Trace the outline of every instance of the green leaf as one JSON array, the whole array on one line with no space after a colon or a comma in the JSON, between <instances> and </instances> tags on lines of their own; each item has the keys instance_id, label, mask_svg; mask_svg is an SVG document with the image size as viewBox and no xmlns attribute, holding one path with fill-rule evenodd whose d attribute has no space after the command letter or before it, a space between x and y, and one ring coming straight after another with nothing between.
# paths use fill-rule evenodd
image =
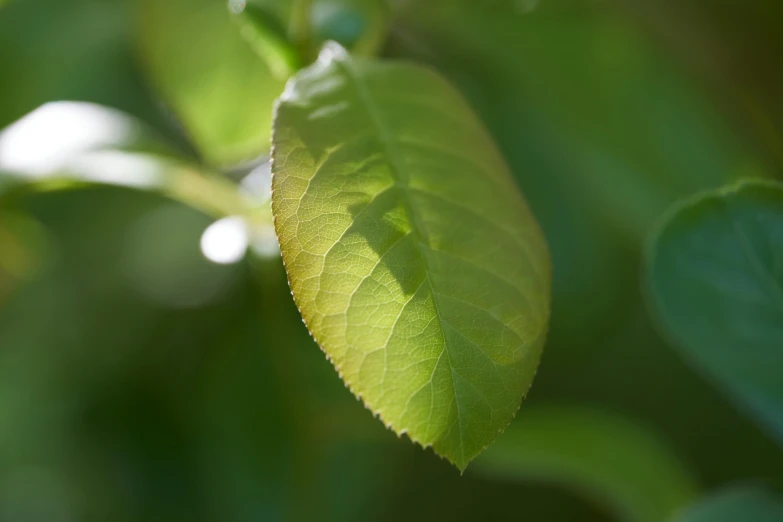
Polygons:
<instances>
[{"instance_id":1,"label":"green leaf","mask_svg":"<svg viewBox=\"0 0 783 522\"><path fill-rule=\"evenodd\" d=\"M213 0L140 0L139 5L139 47L142 60L153 83L179 118L190 137L199 148L206 160L218 166L234 165L268 152L273 102L283 89L283 80L275 78L264 62L241 35L224 2Z\"/></svg>"},{"instance_id":2,"label":"green leaf","mask_svg":"<svg viewBox=\"0 0 783 522\"><path fill-rule=\"evenodd\" d=\"M783 498L767 489L744 487L739 487L712 495L702 500L677 516L672 522L778 522L783 520Z\"/></svg>"},{"instance_id":3,"label":"green leaf","mask_svg":"<svg viewBox=\"0 0 783 522\"><path fill-rule=\"evenodd\" d=\"M664 222L651 247L648 262L649 303L652 311L677 347L708 374L724 386L783 440L783 380L780 375L783 364L783 186L775 183L749 182L687 201L674 209Z\"/></svg>"},{"instance_id":4,"label":"green leaf","mask_svg":"<svg viewBox=\"0 0 783 522\"><path fill-rule=\"evenodd\" d=\"M240 28L240 32L256 53L262 58L276 78L285 80L300 68L299 57L294 46L288 41L285 30L277 17L262 6L247 4L242 0L229 2L229 8L234 15L234 19Z\"/></svg>"},{"instance_id":5,"label":"green leaf","mask_svg":"<svg viewBox=\"0 0 783 522\"><path fill-rule=\"evenodd\" d=\"M550 275L548 252L539 228L492 141L465 101L448 83L428 69L404 63L353 61L334 43L327 46L316 64L300 73L288 86L278 106L273 143L273 214L293 294L309 329L352 391L393 430L433 449L462 469L498 436L514 415L535 374L544 341L549 313Z\"/></svg>"},{"instance_id":6,"label":"green leaf","mask_svg":"<svg viewBox=\"0 0 783 522\"><path fill-rule=\"evenodd\" d=\"M564 485L609 508L622 520L630 522L659 522L665 520L693 498L697 488L694 478L668 447L651 432L623 417L582 407L539 407L524 410L501 438L476 461L476 471L491 477L541 481Z\"/></svg>"}]
</instances>

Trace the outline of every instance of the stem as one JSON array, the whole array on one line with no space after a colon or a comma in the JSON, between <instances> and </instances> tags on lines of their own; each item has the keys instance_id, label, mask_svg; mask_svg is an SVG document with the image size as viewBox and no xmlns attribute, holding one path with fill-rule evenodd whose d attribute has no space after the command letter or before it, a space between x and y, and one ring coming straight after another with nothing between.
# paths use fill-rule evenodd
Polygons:
<instances>
[{"instance_id":1,"label":"stem","mask_svg":"<svg viewBox=\"0 0 783 522\"><path fill-rule=\"evenodd\" d=\"M240 32L253 50L267 65L275 77L282 80L286 80L301 67L300 58L295 47L281 34L269 27L259 12L248 7L243 11L232 16L239 28Z\"/></svg>"},{"instance_id":2,"label":"stem","mask_svg":"<svg viewBox=\"0 0 783 522\"><path fill-rule=\"evenodd\" d=\"M313 0L294 0L293 5L293 11L289 27L289 35L291 40L297 47L304 62L309 62L311 57L311 20Z\"/></svg>"},{"instance_id":3,"label":"stem","mask_svg":"<svg viewBox=\"0 0 783 522\"><path fill-rule=\"evenodd\" d=\"M248 195L234 182L217 174L202 171L184 162L141 152L109 151L100 151L93 153L86 153L81 157L87 163L100 159L104 168L112 162L120 166L132 165L140 173L140 177L132 176L120 176L107 180L95 176L94 171L81 169L78 165L65 169L65 174L56 174L48 177L31 179L23 176L15 176L3 186L3 192L20 189L27 189L45 191L73 188L89 184L103 184L123 186L157 192L194 208L216 219L232 216L241 216L254 225L272 224L272 216L268 198L254 198ZM149 173L148 177L143 176L145 172Z\"/></svg>"},{"instance_id":4,"label":"stem","mask_svg":"<svg viewBox=\"0 0 783 522\"><path fill-rule=\"evenodd\" d=\"M220 218L232 216L242 216L254 224L268 224L272 222L271 210L268 200L254 200L244 195L236 184L222 177L201 173L189 167L174 167L168 174L168 179L161 184L160 191L164 194L191 206L215 218Z\"/></svg>"}]
</instances>

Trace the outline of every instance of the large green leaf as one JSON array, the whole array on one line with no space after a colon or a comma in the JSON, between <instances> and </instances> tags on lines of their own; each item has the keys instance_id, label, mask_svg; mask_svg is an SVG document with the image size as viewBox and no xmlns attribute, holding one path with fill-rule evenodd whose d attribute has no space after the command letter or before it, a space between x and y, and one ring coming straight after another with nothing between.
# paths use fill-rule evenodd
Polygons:
<instances>
[{"instance_id":1,"label":"large green leaf","mask_svg":"<svg viewBox=\"0 0 783 522\"><path fill-rule=\"evenodd\" d=\"M547 248L536 223L491 139L460 95L432 71L404 63L353 62L337 44L327 46L316 64L298 75L281 98L274 125L273 154L273 214L293 294L307 325L353 392L391 428L436 451L462 469L503 430L517 410L537 368L548 322L550 274Z\"/></svg>"},{"instance_id":2,"label":"large green leaf","mask_svg":"<svg viewBox=\"0 0 783 522\"><path fill-rule=\"evenodd\" d=\"M208 161L221 166L237 164L268 152L273 102L283 89L283 81L274 77L263 60L240 34L240 28L232 22L226 3L220 0L140 0L139 5L139 46L141 56L152 81L180 119L186 131Z\"/></svg>"},{"instance_id":3,"label":"large green leaf","mask_svg":"<svg viewBox=\"0 0 783 522\"><path fill-rule=\"evenodd\" d=\"M684 511L674 518L674 522L778 522L783 520L783 498L766 489L746 487L739 487L711 495Z\"/></svg>"},{"instance_id":4,"label":"large green leaf","mask_svg":"<svg viewBox=\"0 0 783 522\"><path fill-rule=\"evenodd\" d=\"M753 181L688 201L675 209L665 221L652 246L648 263L648 278L651 308L676 346L725 387L783 439L783 291L783 185Z\"/></svg>"},{"instance_id":5,"label":"large green leaf","mask_svg":"<svg viewBox=\"0 0 783 522\"><path fill-rule=\"evenodd\" d=\"M611 509L620 520L631 522L660 522L667 519L695 496L697 490L695 480L675 454L653 433L623 417L583 407L533 407L522 412L502 438L477 460L475 465L478 472L492 477L539 481L563 485Z\"/></svg>"}]
</instances>

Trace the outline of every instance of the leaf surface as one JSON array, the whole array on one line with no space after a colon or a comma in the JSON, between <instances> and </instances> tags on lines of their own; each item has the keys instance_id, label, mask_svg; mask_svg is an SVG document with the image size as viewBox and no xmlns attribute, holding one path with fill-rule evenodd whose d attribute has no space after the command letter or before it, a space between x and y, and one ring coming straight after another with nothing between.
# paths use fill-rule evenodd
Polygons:
<instances>
[{"instance_id":1,"label":"leaf surface","mask_svg":"<svg viewBox=\"0 0 783 522\"><path fill-rule=\"evenodd\" d=\"M676 208L662 226L652 246L648 262L648 279L651 309L676 346L709 375L720 383L783 441L783 264L783 187L778 183L750 182L687 202Z\"/></svg>"},{"instance_id":2,"label":"leaf surface","mask_svg":"<svg viewBox=\"0 0 783 522\"><path fill-rule=\"evenodd\" d=\"M325 48L317 63L294 78L281 99L273 127L273 215L294 298L310 330L349 387L391 428L434 450L462 469L504 429L516 412L538 366L549 315L550 270L547 247L535 221L488 134L459 94L431 70L403 63L354 61L336 43Z\"/></svg>"}]
</instances>

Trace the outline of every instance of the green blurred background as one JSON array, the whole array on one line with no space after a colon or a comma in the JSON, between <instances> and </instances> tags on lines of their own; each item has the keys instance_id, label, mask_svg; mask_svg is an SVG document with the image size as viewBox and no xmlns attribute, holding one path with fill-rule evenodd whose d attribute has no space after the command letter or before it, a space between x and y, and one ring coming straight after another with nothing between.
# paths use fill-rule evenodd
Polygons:
<instances>
[{"instance_id":1,"label":"green blurred background","mask_svg":"<svg viewBox=\"0 0 783 522\"><path fill-rule=\"evenodd\" d=\"M255 0L239 18L219 0L0 0L0 130L0 194L0 521L494 520L655 522L669 519L704 493L737 484L773 483L783 477L783 450L715 385L695 371L657 334L646 312L640 283L642 251L650 229L673 201L744 176L774 178L783 172L783 32L783 4L776 0L543 0L539 2L472 0L314 0L308 23L313 43L335 38L359 52L375 48L385 57L411 59L432 65L459 87L493 134L547 235L554 262L554 305L550 336L535 383L513 425L463 476L445 461L387 430L351 395L308 334L294 306L263 215L272 102L281 93L291 61L271 62L264 53L296 22L287 1ZM13 124L45 103L67 100L96 104L61 106L101 113L104 121L80 147L81 157L49 156L50 142L76 135L87 117L77 111L58 123L45 120L25 135ZM217 219L239 214L240 255L209 260L204 233ZM157 172L155 184L134 177L137 156Z\"/></svg>"}]
</instances>

